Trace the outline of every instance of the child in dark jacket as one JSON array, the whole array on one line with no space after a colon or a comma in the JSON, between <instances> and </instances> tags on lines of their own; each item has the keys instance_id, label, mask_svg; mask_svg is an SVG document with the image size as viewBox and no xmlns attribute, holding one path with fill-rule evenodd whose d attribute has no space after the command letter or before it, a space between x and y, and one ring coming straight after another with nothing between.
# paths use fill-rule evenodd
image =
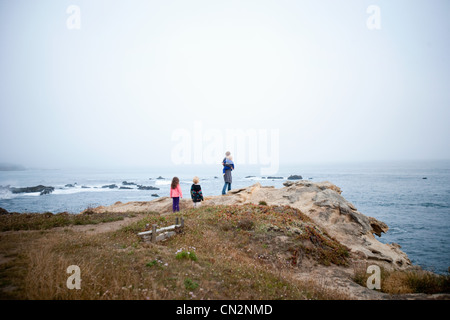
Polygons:
<instances>
[{"instance_id":1,"label":"child in dark jacket","mask_svg":"<svg viewBox=\"0 0 450 320\"><path fill-rule=\"evenodd\" d=\"M193 183L191 187L191 197L193 201L194 207L195 208L196 208L200 205L201 201L205 201L204 200L202 192L201 187L199 184L199 179L198 177L194 177L193 179Z\"/></svg>"}]
</instances>

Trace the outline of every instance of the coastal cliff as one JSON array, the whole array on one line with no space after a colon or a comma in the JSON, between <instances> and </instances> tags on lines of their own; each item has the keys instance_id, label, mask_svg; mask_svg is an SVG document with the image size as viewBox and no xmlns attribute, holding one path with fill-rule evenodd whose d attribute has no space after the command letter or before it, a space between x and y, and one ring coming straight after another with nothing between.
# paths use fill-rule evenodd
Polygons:
<instances>
[{"instance_id":1,"label":"coastal cliff","mask_svg":"<svg viewBox=\"0 0 450 320\"><path fill-rule=\"evenodd\" d=\"M149 201L121 203L87 209L79 214L60 213L56 214L11 213L0 209L0 278L9 279L0 286L0 299L170 299L251 299L260 300L283 299L291 300L322 299L450 299L450 277L431 273L414 266L397 244L382 244L376 237L387 231L389 227L377 219L365 216L341 195L340 188L328 182L286 181L283 188L263 187L259 183L246 187L229 191L227 195L208 196L199 208L193 208L191 199L182 199L180 212L172 213L172 201L168 196ZM181 216L184 226L169 238L158 242L152 242L139 235L156 224L160 229L169 228ZM78 265L82 274L81 290L67 290L67 266ZM368 289L369 267L380 267L381 289Z\"/></svg>"},{"instance_id":2,"label":"coastal cliff","mask_svg":"<svg viewBox=\"0 0 450 320\"><path fill-rule=\"evenodd\" d=\"M290 206L299 210L309 217L332 237L349 248L354 258L369 262L376 262L389 270L404 269L411 266L411 262L405 253L400 250L400 245L395 243L389 244L382 243L376 239L375 235L380 236L389 229L386 224L372 217L367 217L341 195L341 189L330 182L322 182L316 183L303 180L299 181L286 181L283 188L278 188L262 186L258 183L248 187L229 191L227 195L205 197L204 206L256 204L265 203L269 205ZM163 197L147 202L132 202L124 203L118 202L110 206L103 206L91 209L95 212L136 212L155 211L163 214L171 212L172 204L170 197ZM180 206L181 210L193 207L190 199L181 199Z\"/></svg>"}]
</instances>

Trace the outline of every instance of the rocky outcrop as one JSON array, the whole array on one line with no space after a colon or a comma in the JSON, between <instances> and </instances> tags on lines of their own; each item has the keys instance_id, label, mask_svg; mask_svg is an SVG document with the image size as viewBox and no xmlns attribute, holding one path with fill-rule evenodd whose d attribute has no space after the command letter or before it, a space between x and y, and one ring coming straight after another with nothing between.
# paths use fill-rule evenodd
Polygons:
<instances>
[{"instance_id":1,"label":"rocky outcrop","mask_svg":"<svg viewBox=\"0 0 450 320\"><path fill-rule=\"evenodd\" d=\"M372 228L373 233L377 235L379 237L381 237L382 233L386 233L388 230L389 229L387 225L383 222L379 221L376 219L372 217L369 217L369 222Z\"/></svg>"},{"instance_id":2,"label":"rocky outcrop","mask_svg":"<svg viewBox=\"0 0 450 320\"><path fill-rule=\"evenodd\" d=\"M138 190L161 190L158 187L148 186L139 185L137 186Z\"/></svg>"},{"instance_id":3,"label":"rocky outcrop","mask_svg":"<svg viewBox=\"0 0 450 320\"><path fill-rule=\"evenodd\" d=\"M39 192L41 196L42 195L49 194L54 191L55 188L50 186L49 186L37 185L39 186L31 187L26 187L20 188L10 187L9 189L12 193L16 194L17 193L34 193Z\"/></svg>"},{"instance_id":4,"label":"rocky outcrop","mask_svg":"<svg viewBox=\"0 0 450 320\"><path fill-rule=\"evenodd\" d=\"M132 182L123 181L122 184L125 185L136 185L136 183Z\"/></svg>"},{"instance_id":5,"label":"rocky outcrop","mask_svg":"<svg viewBox=\"0 0 450 320\"><path fill-rule=\"evenodd\" d=\"M119 187L115 184L110 184L112 185L105 185L101 187L105 189L107 188L112 189L118 188Z\"/></svg>"},{"instance_id":6,"label":"rocky outcrop","mask_svg":"<svg viewBox=\"0 0 450 320\"><path fill-rule=\"evenodd\" d=\"M350 249L354 258L383 265L387 269L403 269L411 266L411 262L405 253L401 251L399 244L383 244L374 237L379 236L388 231L388 225L374 218L366 216L358 211L356 207L342 196L340 188L329 182L322 182L316 183L303 180L297 181L289 180L284 183L284 187L279 189L268 186L262 186L258 183L248 187L230 190L227 195L205 197L204 206L223 205L236 205L250 203L256 204L263 203L270 205L286 205L298 209L312 219L317 225L326 230L328 234ZM171 212L172 202L169 197L160 197L155 200L144 202L137 202L121 203L106 207L99 207L92 210L99 212L124 212L133 211L137 212L154 211L161 213ZM192 208L192 201L188 199L180 199L180 209Z\"/></svg>"}]
</instances>

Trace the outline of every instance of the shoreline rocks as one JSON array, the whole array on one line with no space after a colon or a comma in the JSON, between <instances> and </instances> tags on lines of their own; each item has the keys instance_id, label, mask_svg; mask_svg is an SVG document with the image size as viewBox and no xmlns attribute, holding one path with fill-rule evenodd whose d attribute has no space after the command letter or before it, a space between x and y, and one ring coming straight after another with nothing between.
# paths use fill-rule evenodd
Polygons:
<instances>
[{"instance_id":1,"label":"shoreline rocks","mask_svg":"<svg viewBox=\"0 0 450 320\"><path fill-rule=\"evenodd\" d=\"M114 184L104 185L100 187L94 187L83 185L81 187L77 186L77 183L69 184L65 184L64 187L60 187L57 189L71 189L79 187L79 188L84 189L98 188L107 189L130 190L160 190L160 188L152 186L137 185L136 183L132 182L123 181L121 186ZM46 195L52 193L55 189L55 187L41 185L29 187L12 187L8 185L4 187L0 185L0 188L4 189L14 194L27 193L35 193L39 192L41 196L42 195Z\"/></svg>"},{"instance_id":2,"label":"shoreline rocks","mask_svg":"<svg viewBox=\"0 0 450 320\"><path fill-rule=\"evenodd\" d=\"M136 183L132 182L123 181L122 184L123 185L136 185Z\"/></svg>"},{"instance_id":3,"label":"shoreline rocks","mask_svg":"<svg viewBox=\"0 0 450 320\"><path fill-rule=\"evenodd\" d=\"M105 185L101 187L105 189L105 188L114 189L119 187L115 184L110 184L112 185Z\"/></svg>"},{"instance_id":4,"label":"shoreline rocks","mask_svg":"<svg viewBox=\"0 0 450 320\"><path fill-rule=\"evenodd\" d=\"M13 193L13 194L22 193L34 193L38 192L41 194L39 195L44 195L52 193L55 189L54 187L49 186L37 185L39 186L29 187L17 188L13 187L9 187L9 191Z\"/></svg>"},{"instance_id":5,"label":"shoreline rocks","mask_svg":"<svg viewBox=\"0 0 450 320\"><path fill-rule=\"evenodd\" d=\"M76 184L77 186L77 183L76 183L72 184L66 184L65 187L68 188L74 188Z\"/></svg>"},{"instance_id":6,"label":"shoreline rocks","mask_svg":"<svg viewBox=\"0 0 450 320\"><path fill-rule=\"evenodd\" d=\"M139 187L136 189L141 190L161 190L157 187L149 186L138 185L137 187Z\"/></svg>"}]
</instances>

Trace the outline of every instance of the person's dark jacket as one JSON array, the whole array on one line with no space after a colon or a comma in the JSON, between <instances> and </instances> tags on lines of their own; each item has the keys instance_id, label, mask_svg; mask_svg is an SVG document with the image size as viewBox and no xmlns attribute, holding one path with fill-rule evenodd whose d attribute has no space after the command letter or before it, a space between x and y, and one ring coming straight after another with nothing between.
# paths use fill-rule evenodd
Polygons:
<instances>
[{"instance_id":1,"label":"person's dark jacket","mask_svg":"<svg viewBox=\"0 0 450 320\"><path fill-rule=\"evenodd\" d=\"M201 186L197 184L192 184L191 189L191 197L194 203L195 202L200 202L204 200L201 188Z\"/></svg>"},{"instance_id":2,"label":"person's dark jacket","mask_svg":"<svg viewBox=\"0 0 450 320\"><path fill-rule=\"evenodd\" d=\"M232 182L232 170L226 170L224 176L224 182L229 183L231 184Z\"/></svg>"}]
</instances>

